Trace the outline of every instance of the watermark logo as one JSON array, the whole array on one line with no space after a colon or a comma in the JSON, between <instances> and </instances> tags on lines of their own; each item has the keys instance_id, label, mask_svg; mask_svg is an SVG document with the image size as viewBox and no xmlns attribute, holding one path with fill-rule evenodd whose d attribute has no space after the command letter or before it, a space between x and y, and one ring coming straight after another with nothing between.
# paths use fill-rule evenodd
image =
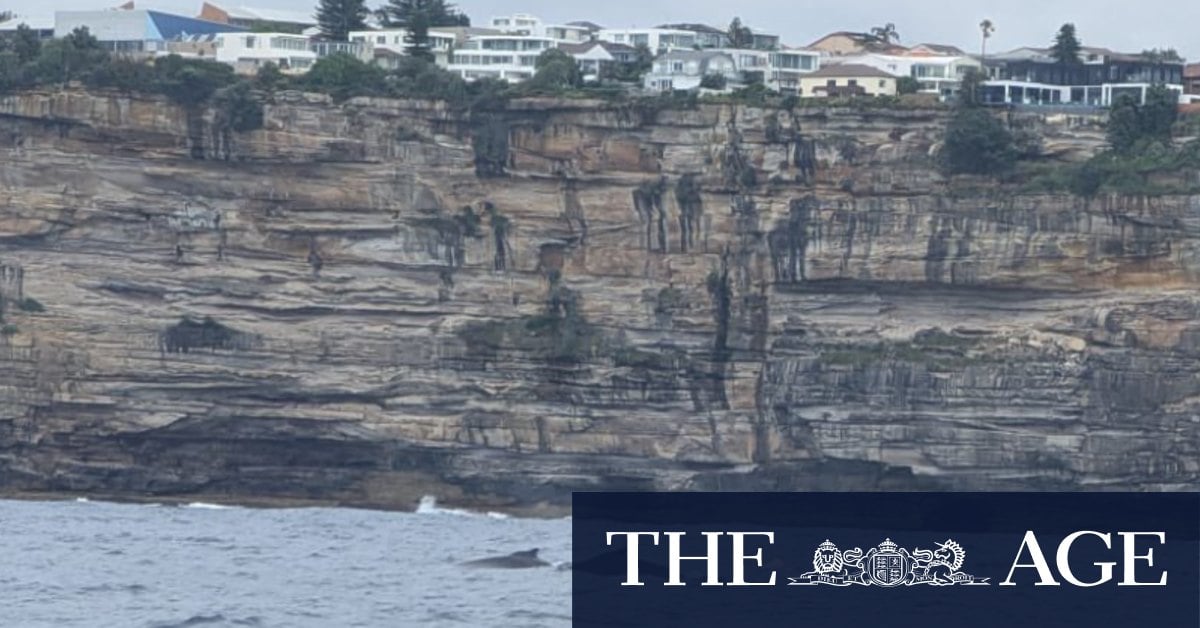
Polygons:
<instances>
[{"instance_id":1,"label":"watermark logo","mask_svg":"<svg viewBox=\"0 0 1200 628\"><path fill-rule=\"evenodd\" d=\"M915 549L911 551L900 547L889 538L864 553L860 547L842 551L828 538L816 548L812 559L813 570L798 577L788 578L790 586L874 586L889 587L922 585L941 586L966 585L987 585L988 578L979 578L961 571L966 557L966 550L951 538L936 544L934 549Z\"/></svg>"}]
</instances>

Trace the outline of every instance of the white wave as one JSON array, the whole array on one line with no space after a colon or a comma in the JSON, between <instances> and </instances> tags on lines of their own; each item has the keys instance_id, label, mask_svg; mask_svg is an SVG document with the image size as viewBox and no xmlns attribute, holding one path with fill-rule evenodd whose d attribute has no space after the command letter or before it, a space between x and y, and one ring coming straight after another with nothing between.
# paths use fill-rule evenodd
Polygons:
<instances>
[{"instance_id":1,"label":"white wave","mask_svg":"<svg viewBox=\"0 0 1200 628\"><path fill-rule=\"evenodd\" d=\"M222 505L200 502L193 502L182 506L182 507L187 508L202 509L219 510L230 509L234 507Z\"/></svg>"},{"instance_id":2,"label":"white wave","mask_svg":"<svg viewBox=\"0 0 1200 628\"><path fill-rule=\"evenodd\" d=\"M445 508L438 505L436 497L431 495L427 495L422 497L415 512L417 514L426 514L447 515L481 517L485 517L493 519L508 519L509 515L498 512L476 512L463 509Z\"/></svg>"},{"instance_id":3,"label":"white wave","mask_svg":"<svg viewBox=\"0 0 1200 628\"><path fill-rule=\"evenodd\" d=\"M79 497L74 500L77 503L90 503L89 499L85 497Z\"/></svg>"}]
</instances>

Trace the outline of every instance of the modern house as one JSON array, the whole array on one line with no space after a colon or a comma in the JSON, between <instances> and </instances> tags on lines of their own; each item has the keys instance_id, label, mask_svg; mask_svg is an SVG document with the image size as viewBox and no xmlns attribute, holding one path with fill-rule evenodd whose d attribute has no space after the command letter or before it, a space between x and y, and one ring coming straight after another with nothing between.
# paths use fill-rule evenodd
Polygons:
<instances>
[{"instance_id":1,"label":"modern house","mask_svg":"<svg viewBox=\"0 0 1200 628\"><path fill-rule=\"evenodd\" d=\"M963 57L968 56L966 52L957 46L941 44L922 43L910 47L905 54L911 56L954 56Z\"/></svg>"},{"instance_id":2,"label":"modern house","mask_svg":"<svg viewBox=\"0 0 1200 628\"><path fill-rule=\"evenodd\" d=\"M801 80L804 76L819 70L821 66L821 55L817 51L798 49L781 49L768 52L768 64L764 82L767 87L778 92L800 94Z\"/></svg>"},{"instance_id":3,"label":"modern house","mask_svg":"<svg viewBox=\"0 0 1200 628\"><path fill-rule=\"evenodd\" d=\"M504 33L530 35L542 35L542 21L538 17L527 14L516 14L511 16L492 17L489 26Z\"/></svg>"},{"instance_id":4,"label":"modern house","mask_svg":"<svg viewBox=\"0 0 1200 628\"><path fill-rule=\"evenodd\" d=\"M863 65L870 66L897 77L907 76L916 79L920 84L920 92L935 94L944 100L954 96L958 92L962 78L969 70L982 71L982 63L973 57L962 55L947 56L920 53L910 50L902 55L894 55L874 53L833 57L826 60L826 65L835 63Z\"/></svg>"},{"instance_id":5,"label":"modern house","mask_svg":"<svg viewBox=\"0 0 1200 628\"><path fill-rule=\"evenodd\" d=\"M579 43L590 41L598 28L591 24L578 22L565 24L546 24L538 17L527 14L516 14L509 16L495 17L491 19L490 27L506 34L514 34L549 38L570 43Z\"/></svg>"},{"instance_id":6,"label":"modern house","mask_svg":"<svg viewBox=\"0 0 1200 628\"><path fill-rule=\"evenodd\" d=\"M584 43L567 43L559 44L558 48L573 57L579 66L585 80L598 80L607 72L618 66L636 61L637 49L626 45L595 40Z\"/></svg>"},{"instance_id":7,"label":"modern house","mask_svg":"<svg viewBox=\"0 0 1200 628\"><path fill-rule=\"evenodd\" d=\"M1000 104L1109 106L1121 95L1128 94L1143 102L1147 88L1160 83L1182 93L1184 78L1184 62L1168 61L1139 54L1124 54L1101 48L1084 47L1078 63L1064 65L1053 58L1048 48L1023 48L987 57L986 64L987 81L983 91L984 102Z\"/></svg>"},{"instance_id":8,"label":"modern house","mask_svg":"<svg viewBox=\"0 0 1200 628\"><path fill-rule=\"evenodd\" d=\"M361 44L365 58L378 58L394 59L396 55L406 56L408 31L402 28L385 29L348 32L349 43ZM449 53L456 45L458 39L455 32L441 30L428 30L430 50L435 58L435 63L442 66L449 65ZM382 54L386 52L392 55Z\"/></svg>"},{"instance_id":9,"label":"modern house","mask_svg":"<svg viewBox=\"0 0 1200 628\"><path fill-rule=\"evenodd\" d=\"M654 91L692 90L699 88L704 77L708 75L721 75L729 82L739 82L741 77L734 58L725 52L710 50L675 50L662 55L655 59L652 70L643 77L644 88Z\"/></svg>"},{"instance_id":10,"label":"modern house","mask_svg":"<svg viewBox=\"0 0 1200 628\"><path fill-rule=\"evenodd\" d=\"M655 28L659 29L691 32L695 34L695 44L701 48L726 48L732 46L728 32L709 25L694 23L661 24Z\"/></svg>"},{"instance_id":11,"label":"modern house","mask_svg":"<svg viewBox=\"0 0 1200 628\"><path fill-rule=\"evenodd\" d=\"M214 36L216 60L233 66L236 72L243 74L253 74L268 63L273 63L286 73L303 73L308 71L318 58L317 53L311 50L309 37L290 33L240 32L242 33L222 33Z\"/></svg>"},{"instance_id":12,"label":"modern house","mask_svg":"<svg viewBox=\"0 0 1200 628\"><path fill-rule=\"evenodd\" d=\"M491 78L514 82L519 82L530 78L535 74L537 58L545 51L557 46L558 42L552 38L519 35L490 35L472 36L452 52L447 69L458 74L467 80Z\"/></svg>"},{"instance_id":13,"label":"modern house","mask_svg":"<svg viewBox=\"0 0 1200 628\"><path fill-rule=\"evenodd\" d=\"M167 49L166 42L196 35L238 32L245 32L245 28L231 24L198 19L151 10L135 9L110 9L112 10L60 11L55 13L54 37L61 38L80 27L86 27L105 47L114 52L133 54L153 54L165 53Z\"/></svg>"},{"instance_id":14,"label":"modern house","mask_svg":"<svg viewBox=\"0 0 1200 628\"><path fill-rule=\"evenodd\" d=\"M661 28L632 28L628 29L605 29L598 32L597 36L600 40L632 46L636 48L640 45L644 45L657 54L679 49L694 50L698 44L697 33L688 30Z\"/></svg>"},{"instance_id":15,"label":"modern house","mask_svg":"<svg viewBox=\"0 0 1200 628\"><path fill-rule=\"evenodd\" d=\"M1184 87L1185 93L1191 95L1200 95L1200 63L1194 63L1186 66L1183 73Z\"/></svg>"},{"instance_id":16,"label":"modern house","mask_svg":"<svg viewBox=\"0 0 1200 628\"><path fill-rule=\"evenodd\" d=\"M906 52L907 48L888 42L868 33L845 31L839 31L826 35L810 44L805 48L818 51L828 56L858 55L868 53L875 53L897 55Z\"/></svg>"},{"instance_id":17,"label":"modern house","mask_svg":"<svg viewBox=\"0 0 1200 628\"><path fill-rule=\"evenodd\" d=\"M242 7L225 7L204 1L198 18L207 21L224 23L262 32L271 31L298 34L318 25L312 11L296 11Z\"/></svg>"},{"instance_id":18,"label":"modern house","mask_svg":"<svg viewBox=\"0 0 1200 628\"><path fill-rule=\"evenodd\" d=\"M715 50L734 58L736 70L740 73L737 83L763 82L769 89L783 93L798 93L801 76L816 71L820 66L820 54L815 51L799 49L790 49L771 51L765 50L724 48Z\"/></svg>"},{"instance_id":19,"label":"modern house","mask_svg":"<svg viewBox=\"0 0 1200 628\"><path fill-rule=\"evenodd\" d=\"M818 71L804 75L800 80L800 95L804 97L862 96L894 96L897 92L897 77L877 68L866 65L849 63L822 66Z\"/></svg>"},{"instance_id":20,"label":"modern house","mask_svg":"<svg viewBox=\"0 0 1200 628\"><path fill-rule=\"evenodd\" d=\"M757 29L752 29L752 39L751 44L752 48L760 50L777 50L780 46L780 36L764 32Z\"/></svg>"}]
</instances>

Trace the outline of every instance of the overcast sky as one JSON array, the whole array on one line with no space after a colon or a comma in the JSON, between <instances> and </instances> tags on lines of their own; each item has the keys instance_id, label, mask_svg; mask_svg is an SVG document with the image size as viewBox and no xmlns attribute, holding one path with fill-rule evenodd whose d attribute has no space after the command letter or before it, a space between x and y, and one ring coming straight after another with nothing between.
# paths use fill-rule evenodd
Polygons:
<instances>
[{"instance_id":1,"label":"overcast sky","mask_svg":"<svg viewBox=\"0 0 1200 628\"><path fill-rule=\"evenodd\" d=\"M482 26L491 16L519 12L533 13L548 21L590 20L608 27L649 26L671 21L696 21L725 27L736 13L749 26L781 34L786 45L803 46L832 30L864 30L893 21L904 43L934 42L956 44L972 52L979 49L979 21L991 18L997 29L989 44L989 50L1005 50L1026 45L1048 45L1058 27L1065 22L1076 23L1082 43L1131 52L1157 47L1173 47L1191 60L1200 59L1200 2L1193 0L943 0L836 0L821 2L801 0L745 0L737 3L726 0L611 0L581 2L577 0L461 0L456 4ZM0 0L0 8L31 14L45 14L60 9L99 8L116 5L124 0ZM202 0L137 0L138 8L158 8L191 15L198 13ZM304 10L311 0L213 0L215 4L237 5Z\"/></svg>"}]
</instances>

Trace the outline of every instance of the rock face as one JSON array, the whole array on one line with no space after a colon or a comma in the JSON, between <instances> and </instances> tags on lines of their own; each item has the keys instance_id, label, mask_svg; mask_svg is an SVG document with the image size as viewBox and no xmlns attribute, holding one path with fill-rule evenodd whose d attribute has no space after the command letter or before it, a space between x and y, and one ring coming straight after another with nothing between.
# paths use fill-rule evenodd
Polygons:
<instances>
[{"instance_id":1,"label":"rock face","mask_svg":"<svg viewBox=\"0 0 1200 628\"><path fill-rule=\"evenodd\" d=\"M937 110L799 109L792 113L720 104L675 111L583 101L519 101L500 113L470 116L427 102L361 100L339 105L301 94L277 94L261 131L231 133L209 112L188 112L156 99L97 93L28 93L0 98L0 287L5 325L0 341L0 490L292 500L407 509L426 493L459 505L532 511L566 507L572 489L1197 489L1200 471L1200 197L1100 198L1016 194L982 182L944 180L931 166L945 113ZM1103 134L1085 121L1037 120L1048 153L1094 151Z\"/></svg>"}]
</instances>

